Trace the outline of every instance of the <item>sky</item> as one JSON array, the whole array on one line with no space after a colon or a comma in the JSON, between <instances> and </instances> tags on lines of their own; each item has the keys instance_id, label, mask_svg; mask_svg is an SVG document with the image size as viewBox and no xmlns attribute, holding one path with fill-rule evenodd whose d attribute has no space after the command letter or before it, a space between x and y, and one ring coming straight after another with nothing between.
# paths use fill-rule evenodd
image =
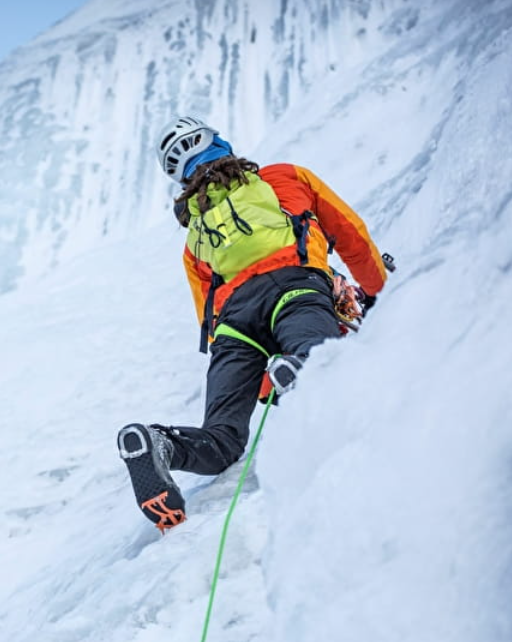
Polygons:
<instances>
[{"instance_id":1,"label":"sky","mask_svg":"<svg viewBox=\"0 0 512 642\"><path fill-rule=\"evenodd\" d=\"M4 58L15 48L25 44L79 7L85 4L86 0L5 0L1 3L0 16L0 60Z\"/></svg>"}]
</instances>

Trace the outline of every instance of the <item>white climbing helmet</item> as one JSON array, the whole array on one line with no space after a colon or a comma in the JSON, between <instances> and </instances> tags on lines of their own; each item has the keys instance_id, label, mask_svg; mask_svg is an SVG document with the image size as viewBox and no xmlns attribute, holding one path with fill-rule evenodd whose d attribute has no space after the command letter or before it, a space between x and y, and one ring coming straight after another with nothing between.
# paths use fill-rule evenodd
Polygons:
<instances>
[{"instance_id":1,"label":"white climbing helmet","mask_svg":"<svg viewBox=\"0 0 512 642\"><path fill-rule=\"evenodd\" d=\"M209 147L213 141L214 135L219 133L195 117L178 117L163 128L158 138L156 150L160 164L167 175L178 183L182 181L186 165L189 160Z\"/></svg>"}]
</instances>

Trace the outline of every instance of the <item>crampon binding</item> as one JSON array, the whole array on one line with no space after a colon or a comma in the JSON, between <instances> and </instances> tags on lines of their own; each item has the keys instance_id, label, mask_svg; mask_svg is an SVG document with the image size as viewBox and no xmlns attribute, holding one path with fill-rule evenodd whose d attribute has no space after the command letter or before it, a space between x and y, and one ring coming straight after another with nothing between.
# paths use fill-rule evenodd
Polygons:
<instances>
[{"instance_id":1,"label":"crampon binding","mask_svg":"<svg viewBox=\"0 0 512 642\"><path fill-rule=\"evenodd\" d=\"M180 509L171 509L164 503L168 496L168 492L164 491L159 495L143 502L141 505L142 510L146 509L161 519L155 525L163 535L166 531L184 522L186 518L184 511Z\"/></svg>"}]
</instances>

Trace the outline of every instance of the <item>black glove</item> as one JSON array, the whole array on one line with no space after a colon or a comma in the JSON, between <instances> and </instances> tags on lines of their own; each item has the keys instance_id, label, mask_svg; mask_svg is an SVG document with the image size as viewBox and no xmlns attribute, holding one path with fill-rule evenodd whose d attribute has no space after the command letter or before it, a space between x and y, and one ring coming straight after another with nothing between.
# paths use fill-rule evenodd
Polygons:
<instances>
[{"instance_id":1,"label":"black glove","mask_svg":"<svg viewBox=\"0 0 512 642\"><path fill-rule=\"evenodd\" d=\"M377 300L377 298L378 297L365 294L365 298L363 302L363 317L365 317L369 309L371 309L375 304Z\"/></svg>"},{"instance_id":2,"label":"black glove","mask_svg":"<svg viewBox=\"0 0 512 642\"><path fill-rule=\"evenodd\" d=\"M357 299L362 309L362 313L363 319L367 313L375 304L377 300L377 296L368 295L361 286L356 288L357 294Z\"/></svg>"}]
</instances>

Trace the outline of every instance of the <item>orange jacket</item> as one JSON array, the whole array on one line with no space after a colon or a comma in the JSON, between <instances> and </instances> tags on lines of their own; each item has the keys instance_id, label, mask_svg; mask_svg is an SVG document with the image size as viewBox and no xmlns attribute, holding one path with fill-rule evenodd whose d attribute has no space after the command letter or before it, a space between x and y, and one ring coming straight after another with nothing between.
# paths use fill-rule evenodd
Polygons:
<instances>
[{"instance_id":1,"label":"orange jacket","mask_svg":"<svg viewBox=\"0 0 512 642\"><path fill-rule=\"evenodd\" d=\"M364 223L355 212L310 170L290 164L273 164L260 169L259 174L262 179L271 185L280 202L282 208L291 214L300 214L305 211L311 211L319 221L310 221L307 243L308 262L304 266L319 268L329 272L326 237L333 240L334 248L349 269L353 277L369 295L376 295L382 288L386 279L386 272L379 252L371 239ZM218 287L215 293L215 314L219 314L222 307L234 290L253 276L286 266L297 266L301 264L295 245L282 249L248 267L227 283ZM211 283L212 271L208 264L196 258L186 246L184 254L184 264L192 292L199 322L203 321L205 303Z\"/></svg>"}]
</instances>

